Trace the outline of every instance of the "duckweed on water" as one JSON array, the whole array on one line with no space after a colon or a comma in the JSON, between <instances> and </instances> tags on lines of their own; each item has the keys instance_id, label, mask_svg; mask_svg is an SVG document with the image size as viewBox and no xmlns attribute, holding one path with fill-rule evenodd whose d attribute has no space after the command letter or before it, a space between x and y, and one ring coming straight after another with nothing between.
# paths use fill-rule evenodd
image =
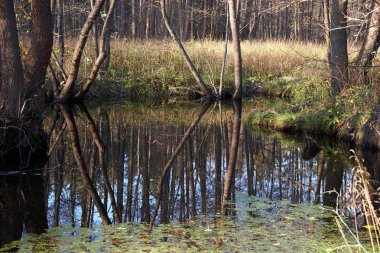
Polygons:
<instances>
[{"instance_id":1,"label":"duckweed on water","mask_svg":"<svg viewBox=\"0 0 380 253\"><path fill-rule=\"evenodd\" d=\"M237 193L236 198L236 215L223 219L219 216L210 217L200 216L195 220L184 223L173 222L172 224L156 226L151 233L146 225L125 224L110 226L99 226L89 229L67 226L49 229L45 234L39 236L27 235L20 241L11 244L0 250L4 252L17 248L22 252L153 252L180 252L184 251L191 252L328 252L335 248L345 244L338 231L332 212L323 211L321 207L309 205L295 205L288 201L272 201L266 198L250 197L244 193ZM343 247L335 252L344 252L349 249ZM349 245L355 245L354 241L348 237Z\"/></svg>"}]
</instances>

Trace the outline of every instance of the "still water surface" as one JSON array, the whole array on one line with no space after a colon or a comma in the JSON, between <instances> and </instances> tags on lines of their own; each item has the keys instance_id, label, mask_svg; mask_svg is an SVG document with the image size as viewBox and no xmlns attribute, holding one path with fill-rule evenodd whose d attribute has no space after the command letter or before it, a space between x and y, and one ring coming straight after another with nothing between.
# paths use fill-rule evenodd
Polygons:
<instances>
[{"instance_id":1,"label":"still water surface","mask_svg":"<svg viewBox=\"0 0 380 253\"><path fill-rule=\"evenodd\" d=\"M256 251L306 251L325 251L345 244L336 226L332 210L338 205L343 214L354 216L356 211L348 208L349 197L348 190L352 182L352 170L356 165L353 159L350 144L319 136L312 136L322 148L320 152L305 151L305 134L290 135L258 129L247 124L252 106L248 103L244 105L238 135L239 141L235 168L231 183L231 202L228 219L220 219L223 192L227 167L231 154L234 132L234 113L231 106L211 105L187 140L182 139L189 127L203 110L202 106L191 104L141 105L129 103L122 105L111 105L91 109L90 114L106 149L103 164L99 159L100 155L97 137L91 129L91 121L79 108L73 109L86 169L100 200L112 222L116 224L115 206L123 224L104 228L100 226L102 219L90 189L82 180L82 176L72 153L73 147L62 119L58 119L51 141L54 147L50 152L50 158L44 170L21 175L1 175L0 196L3 202L12 203L5 208L0 207L2 218L0 244L5 252L9 250L33 252L53 251L64 252L124 252L129 250L149 252L187 250ZM157 186L166 163L171 157L173 161L162 185L161 205L154 224L162 224L150 232L144 224L151 220L158 195ZM357 156L363 160L373 179L380 181L379 154L356 150ZM172 156L181 140L185 143L176 157ZM28 233L41 233L47 226L51 228L47 234L36 236ZM47 129L51 126L54 118L53 114L45 123ZM351 238L347 238L353 244L357 243ZM12 245L3 246L15 240Z\"/></svg>"}]
</instances>

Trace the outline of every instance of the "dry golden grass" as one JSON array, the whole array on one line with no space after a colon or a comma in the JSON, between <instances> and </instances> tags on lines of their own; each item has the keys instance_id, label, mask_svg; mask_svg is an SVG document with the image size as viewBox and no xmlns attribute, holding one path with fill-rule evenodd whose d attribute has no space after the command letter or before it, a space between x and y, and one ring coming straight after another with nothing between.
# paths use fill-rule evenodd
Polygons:
<instances>
[{"instance_id":1,"label":"dry golden grass","mask_svg":"<svg viewBox=\"0 0 380 253\"><path fill-rule=\"evenodd\" d=\"M175 44L171 41L136 41L114 40L112 43L112 58L110 68L111 77L122 77L134 79L143 79L149 82L157 82L173 84L173 80L181 84L192 81L191 75ZM325 61L325 49L324 45L309 43L300 43L280 41L252 42L246 41L242 43L242 51L244 74L246 77L253 76L275 76L293 75L295 71L299 74L306 78L317 75L323 78L328 78L327 65ZM220 41L193 41L185 43L185 47L194 63L201 73L206 82L210 84L220 82L218 81L223 59L224 46L224 42ZM227 61L225 73L226 79L226 83L230 83L233 79L233 58L231 45L229 45Z\"/></svg>"},{"instance_id":2,"label":"dry golden grass","mask_svg":"<svg viewBox=\"0 0 380 253\"><path fill-rule=\"evenodd\" d=\"M186 87L194 85L194 79L184 61L175 43L171 39L163 40L131 41L119 39L113 39L111 43L111 60L108 70L100 73L101 79L105 81L116 81L120 88L132 86L149 92L159 90L167 90L171 87ZM260 82L266 84L270 81L279 77L292 82L299 80L308 80L314 83L321 83L329 80L329 71L326 59L326 45L307 42L297 42L274 40L272 41L242 41L242 52L244 81L247 85L250 81ZM215 87L219 86L225 43L221 41L214 41L205 40L201 41L189 41L184 44L194 64L207 84ZM87 76L95 59L93 42L90 41L83 54L80 77ZM223 82L225 86L232 85L234 80L232 47L229 43L227 60ZM380 74L376 67L369 72L373 84L377 84L380 80ZM75 41L67 41L66 65L69 60ZM351 62L357 53L357 49L353 48L349 50ZM98 82L97 86L102 89L103 84ZM377 85L371 86L376 89Z\"/></svg>"}]
</instances>

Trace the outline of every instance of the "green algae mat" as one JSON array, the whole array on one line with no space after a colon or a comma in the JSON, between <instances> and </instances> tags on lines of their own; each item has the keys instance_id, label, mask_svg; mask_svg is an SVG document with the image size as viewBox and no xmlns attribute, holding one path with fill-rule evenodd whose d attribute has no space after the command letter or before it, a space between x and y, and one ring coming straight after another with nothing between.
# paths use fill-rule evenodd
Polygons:
<instances>
[{"instance_id":1,"label":"green algae mat","mask_svg":"<svg viewBox=\"0 0 380 253\"><path fill-rule=\"evenodd\" d=\"M210 217L200 216L196 219L185 223L172 222L166 225L160 225L149 231L148 225L124 224L109 226L97 226L89 229L67 226L49 229L46 233L38 236L34 235L26 235L19 241L14 242L2 248L0 252L5 252L17 250L21 252L185 252L321 252L355 252L360 249L353 237L346 233L346 243L343 238L336 223L336 214L319 206L307 205L295 205L288 201L272 201L266 198L251 197L244 193L237 193L236 198L236 209L232 210L234 214L223 219L218 215ZM365 248L360 250L365 253Z\"/></svg>"}]
</instances>

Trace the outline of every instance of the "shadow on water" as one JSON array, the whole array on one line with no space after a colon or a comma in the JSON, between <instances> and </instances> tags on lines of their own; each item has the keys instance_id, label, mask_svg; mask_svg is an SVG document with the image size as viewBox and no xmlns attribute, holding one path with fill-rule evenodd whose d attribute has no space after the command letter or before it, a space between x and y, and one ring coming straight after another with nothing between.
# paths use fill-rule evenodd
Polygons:
<instances>
[{"instance_id":1,"label":"shadow on water","mask_svg":"<svg viewBox=\"0 0 380 253\"><path fill-rule=\"evenodd\" d=\"M350 158L349 145L331 140L327 142L319 137L289 136L278 133L267 134L257 129L250 129L244 122L251 108L237 103L225 106L208 104L201 107L190 105L171 105L158 108L128 104L122 106L97 108L90 111L82 104L71 107L62 104L56 109L55 114L47 119L45 124L50 136L49 160L42 174L0 176L0 212L1 224L0 246L19 239L23 233L41 233L45 228L68 224L90 228L97 224L106 224L128 222L138 223L165 224L172 221L187 222L197 217L210 217L221 214L235 215L242 202L242 193L268 200L254 199L245 206L251 208L245 212L254 217L267 210L267 215L276 213L276 207L270 206L261 210L256 207L277 201L288 200L287 205L313 203L336 207L338 194L342 197L351 183L352 169L355 165ZM376 181L380 179L378 167L380 156L358 150L357 155L364 160L369 172ZM308 151L310 142L307 138L312 139L318 147ZM375 190L379 185L374 182Z\"/></svg>"},{"instance_id":2,"label":"shadow on water","mask_svg":"<svg viewBox=\"0 0 380 253\"><path fill-rule=\"evenodd\" d=\"M0 225L0 247L15 240L20 239L25 228L25 232L39 234L45 231L48 227L45 193L45 182L40 171L30 175L22 175L0 176Z\"/></svg>"}]
</instances>

